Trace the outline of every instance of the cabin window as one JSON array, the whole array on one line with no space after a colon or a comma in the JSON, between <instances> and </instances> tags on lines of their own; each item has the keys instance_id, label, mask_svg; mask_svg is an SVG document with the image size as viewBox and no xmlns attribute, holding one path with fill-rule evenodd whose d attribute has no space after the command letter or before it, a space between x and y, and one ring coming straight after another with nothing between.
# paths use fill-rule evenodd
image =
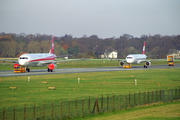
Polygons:
<instances>
[{"instance_id":1,"label":"cabin window","mask_svg":"<svg viewBox=\"0 0 180 120\"><path fill-rule=\"evenodd\" d=\"M127 59L133 59L133 57L127 57Z\"/></svg>"},{"instance_id":2,"label":"cabin window","mask_svg":"<svg viewBox=\"0 0 180 120\"><path fill-rule=\"evenodd\" d=\"M28 59L28 57L20 57L20 59Z\"/></svg>"}]
</instances>

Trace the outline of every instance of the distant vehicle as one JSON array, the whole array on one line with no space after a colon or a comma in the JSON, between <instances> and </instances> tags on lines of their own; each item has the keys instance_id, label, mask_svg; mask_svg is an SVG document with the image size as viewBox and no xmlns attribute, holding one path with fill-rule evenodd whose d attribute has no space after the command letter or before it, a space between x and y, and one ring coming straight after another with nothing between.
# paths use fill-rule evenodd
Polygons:
<instances>
[{"instance_id":1,"label":"distant vehicle","mask_svg":"<svg viewBox=\"0 0 180 120\"><path fill-rule=\"evenodd\" d=\"M54 63L65 61L70 61L68 60L55 61L53 60L57 57L54 53L53 55L54 45L54 37L53 35L51 47L49 53L38 53L24 54L19 57L18 61L11 61L15 63L13 68L17 69L14 71L24 72L23 67L25 67L25 70L28 72L30 72L30 68L28 67L39 67L46 66L47 64L48 68L47 71L50 72L51 72L58 66ZM0 60L5 61L9 61L11 60L4 60L0 59ZM74 59L77 60L83 60L81 59ZM19 67L17 66L23 66L21 67L17 68Z\"/></svg>"},{"instance_id":2,"label":"distant vehicle","mask_svg":"<svg viewBox=\"0 0 180 120\"><path fill-rule=\"evenodd\" d=\"M168 65L170 66L174 66L174 56L170 55L167 56Z\"/></svg>"},{"instance_id":3,"label":"distant vehicle","mask_svg":"<svg viewBox=\"0 0 180 120\"><path fill-rule=\"evenodd\" d=\"M120 66L124 66L126 64L123 62L126 62L128 64L127 68L131 68L131 64L140 64L144 62L145 62L144 68L146 68L151 65L151 62L148 60L146 60L147 56L145 54L145 42L144 40L143 50L142 54L130 54L126 56L125 60L126 61L122 61L118 64L120 64ZM126 67L122 67L124 68Z\"/></svg>"}]
</instances>

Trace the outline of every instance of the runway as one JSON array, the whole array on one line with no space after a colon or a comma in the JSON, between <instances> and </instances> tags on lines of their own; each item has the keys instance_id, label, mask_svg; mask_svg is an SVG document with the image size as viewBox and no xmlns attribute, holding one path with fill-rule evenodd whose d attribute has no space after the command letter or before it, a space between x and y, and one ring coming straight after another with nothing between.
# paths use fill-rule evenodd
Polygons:
<instances>
[{"instance_id":1,"label":"runway","mask_svg":"<svg viewBox=\"0 0 180 120\"><path fill-rule=\"evenodd\" d=\"M4 77L17 76L25 76L38 75L42 75L59 74L75 73L79 73L94 72L99 72L116 71L121 71L138 70L144 70L155 69L159 69L176 68L180 68L180 64L176 64L175 66L161 65L153 65L147 68L143 68L143 66L132 66L132 68L130 69L123 69L123 68L119 66L120 67L106 67L90 68L70 68L60 69L56 69L52 72L47 72L47 70L45 69L41 69L35 70L37 69L31 70L31 72L21 73L15 73L12 71L0 71L0 77Z\"/></svg>"}]
</instances>

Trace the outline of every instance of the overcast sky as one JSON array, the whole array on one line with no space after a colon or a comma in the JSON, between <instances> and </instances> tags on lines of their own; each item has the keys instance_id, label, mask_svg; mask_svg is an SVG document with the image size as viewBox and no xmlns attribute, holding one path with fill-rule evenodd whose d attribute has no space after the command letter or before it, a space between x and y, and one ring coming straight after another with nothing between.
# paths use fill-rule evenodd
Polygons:
<instances>
[{"instance_id":1,"label":"overcast sky","mask_svg":"<svg viewBox=\"0 0 180 120\"><path fill-rule=\"evenodd\" d=\"M124 34L129 34L135 37L139 37L144 34L147 35L151 34L152 35L158 34L165 35L180 35L180 0L0 0L0 32L10 33L14 33L19 34L19 33L32 34L40 33L49 35L62 36L66 34L70 34L74 37L81 37L84 35L90 36L92 35L96 35L100 38L118 37Z\"/></svg>"}]
</instances>

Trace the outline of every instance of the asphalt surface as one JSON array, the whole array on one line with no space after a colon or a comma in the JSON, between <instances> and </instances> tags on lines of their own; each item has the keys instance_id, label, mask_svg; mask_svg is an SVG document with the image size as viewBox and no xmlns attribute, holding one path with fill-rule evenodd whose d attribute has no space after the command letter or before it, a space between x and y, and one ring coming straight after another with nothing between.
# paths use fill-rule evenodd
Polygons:
<instances>
[{"instance_id":1,"label":"asphalt surface","mask_svg":"<svg viewBox=\"0 0 180 120\"><path fill-rule=\"evenodd\" d=\"M18 76L25 76L38 75L42 75L57 74L61 74L74 73L78 73L95 72L99 72L116 71L121 71L138 70L144 70L155 69L159 69L176 68L180 68L180 64L176 64L175 66L161 65L153 65L147 68L143 68L143 66L132 66L132 68L130 69L123 69L123 68L119 66L120 67L106 67L90 68L70 68L60 69L56 69L52 72L47 72L47 70L45 69L31 70L30 72L22 73L15 73L12 71L0 71L0 77Z\"/></svg>"}]
</instances>

